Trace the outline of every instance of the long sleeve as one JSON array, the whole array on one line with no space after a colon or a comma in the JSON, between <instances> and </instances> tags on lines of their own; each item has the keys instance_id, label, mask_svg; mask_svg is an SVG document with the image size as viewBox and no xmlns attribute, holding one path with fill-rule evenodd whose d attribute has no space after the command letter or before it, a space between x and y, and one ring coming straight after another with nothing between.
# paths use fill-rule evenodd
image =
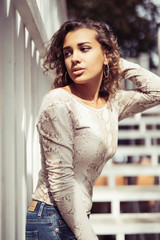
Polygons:
<instances>
[{"instance_id":1,"label":"long sleeve","mask_svg":"<svg viewBox=\"0 0 160 240\"><path fill-rule=\"evenodd\" d=\"M139 66L138 64L132 63L126 60L122 59L121 60L121 68L123 72L124 81L125 80L131 80L137 87L137 89L133 90L124 90L119 91L118 98L119 117L119 121L125 118L132 116L137 113L141 112L157 105L160 104L160 77L159 77L153 73Z\"/></svg>"},{"instance_id":2,"label":"long sleeve","mask_svg":"<svg viewBox=\"0 0 160 240\"><path fill-rule=\"evenodd\" d=\"M50 187L50 191L56 204L64 219L67 224L71 229L75 235L77 240L87 240L89 239L94 240L98 239L93 231L84 206L81 197L81 190L79 186L74 177L73 154L74 156L74 126L71 112L64 104L60 103L53 104L43 111L40 115L39 121L37 125L40 136L40 140L41 146L43 150L43 154L45 161L48 178L48 180Z\"/></svg>"}]
</instances>

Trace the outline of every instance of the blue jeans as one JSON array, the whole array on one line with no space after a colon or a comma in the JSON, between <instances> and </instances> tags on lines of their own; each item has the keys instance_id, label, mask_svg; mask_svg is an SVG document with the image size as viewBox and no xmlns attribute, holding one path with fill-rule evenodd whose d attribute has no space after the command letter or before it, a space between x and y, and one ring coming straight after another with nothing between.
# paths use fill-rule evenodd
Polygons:
<instances>
[{"instance_id":1,"label":"blue jeans","mask_svg":"<svg viewBox=\"0 0 160 240\"><path fill-rule=\"evenodd\" d=\"M36 206L34 211L27 211L26 228L26 240L76 240L75 236L74 235L63 219L60 213L57 208L58 207L48 205L44 203L38 202Z\"/></svg>"}]
</instances>

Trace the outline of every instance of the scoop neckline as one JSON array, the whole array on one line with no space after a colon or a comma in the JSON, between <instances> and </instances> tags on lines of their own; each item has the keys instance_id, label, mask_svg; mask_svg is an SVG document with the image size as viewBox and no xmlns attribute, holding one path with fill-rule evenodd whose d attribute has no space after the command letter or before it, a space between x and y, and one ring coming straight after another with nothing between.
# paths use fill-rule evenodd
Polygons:
<instances>
[{"instance_id":1,"label":"scoop neckline","mask_svg":"<svg viewBox=\"0 0 160 240\"><path fill-rule=\"evenodd\" d=\"M85 106L85 107L95 111L101 111L106 108L108 101L107 101L103 107L99 108L95 108L88 105L84 103L73 95L73 94L62 88L57 88L57 90L61 90L65 92L71 96L72 98L83 106Z\"/></svg>"}]
</instances>

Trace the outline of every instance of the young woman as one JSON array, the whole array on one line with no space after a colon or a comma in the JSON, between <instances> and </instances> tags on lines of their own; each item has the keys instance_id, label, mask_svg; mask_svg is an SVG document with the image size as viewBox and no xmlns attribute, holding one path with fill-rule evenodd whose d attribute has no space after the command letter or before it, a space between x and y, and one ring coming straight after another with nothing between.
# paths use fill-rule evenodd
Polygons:
<instances>
[{"instance_id":1,"label":"young woman","mask_svg":"<svg viewBox=\"0 0 160 240\"><path fill-rule=\"evenodd\" d=\"M100 174L105 163L114 155L117 145L118 125L118 121L160 104L160 78L152 73L144 69L137 65L120 58L117 43L111 31L105 25L89 20L83 21L71 21L64 23L60 29L52 38L52 42L48 51L45 63L46 71L56 69L55 88L50 91L44 98L41 107L37 127L40 139L42 168L39 174L39 181L36 190L33 195L33 200L27 212L26 239L52 240L56 239L61 240L68 240L72 239L83 240L98 240L97 236L93 231L90 223L89 216L92 204L92 192L93 186L97 178ZM129 80L136 84L138 89L134 90L120 90L121 80L122 79Z\"/></svg>"}]
</instances>

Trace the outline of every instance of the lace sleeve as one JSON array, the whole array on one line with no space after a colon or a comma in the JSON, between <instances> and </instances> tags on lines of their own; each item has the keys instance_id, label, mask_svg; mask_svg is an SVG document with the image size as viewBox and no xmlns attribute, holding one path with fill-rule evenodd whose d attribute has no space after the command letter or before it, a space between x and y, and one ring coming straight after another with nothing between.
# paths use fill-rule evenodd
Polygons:
<instances>
[{"instance_id":1,"label":"lace sleeve","mask_svg":"<svg viewBox=\"0 0 160 240\"><path fill-rule=\"evenodd\" d=\"M45 162L48 175L48 179L50 186L50 191L52 192L53 198L64 219L75 235L77 240L87 240L89 239L94 240L98 239L93 231L89 220L86 213L81 196L81 190L74 177L73 157L74 153L74 126L72 114L67 108L64 104L57 104L49 107L44 111L40 115L39 121L37 126L40 136L41 145L43 148Z\"/></svg>"},{"instance_id":2,"label":"lace sleeve","mask_svg":"<svg viewBox=\"0 0 160 240\"><path fill-rule=\"evenodd\" d=\"M123 59L121 59L121 67L123 71L123 74L124 80L131 80L137 87L137 89L133 90L122 90L118 92L118 99L119 117L119 121L123 119L131 116L137 113L141 112L157 105L160 104L160 77L159 77L153 73L141 67L137 64L129 62Z\"/></svg>"}]
</instances>

